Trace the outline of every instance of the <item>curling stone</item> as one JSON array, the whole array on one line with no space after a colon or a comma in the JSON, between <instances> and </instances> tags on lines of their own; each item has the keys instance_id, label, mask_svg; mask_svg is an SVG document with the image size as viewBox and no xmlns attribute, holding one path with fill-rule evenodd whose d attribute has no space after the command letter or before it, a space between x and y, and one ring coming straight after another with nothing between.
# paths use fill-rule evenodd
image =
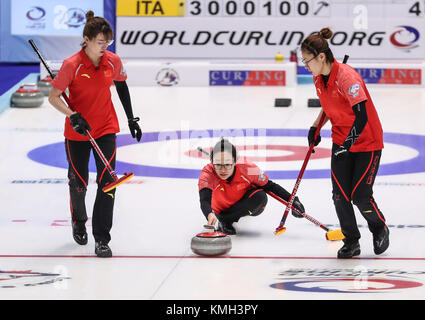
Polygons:
<instances>
[{"instance_id":1,"label":"curling stone","mask_svg":"<svg viewBox=\"0 0 425 320\"><path fill-rule=\"evenodd\" d=\"M320 100L318 99L308 99L308 107L311 108L320 108L321 106Z\"/></svg>"},{"instance_id":2,"label":"curling stone","mask_svg":"<svg viewBox=\"0 0 425 320\"><path fill-rule=\"evenodd\" d=\"M191 244L191 248L194 253L199 255L208 256L214 256L223 255L229 252L232 246L230 237L224 233L217 231L212 232L203 232L198 234L192 238Z\"/></svg>"},{"instance_id":3,"label":"curling stone","mask_svg":"<svg viewBox=\"0 0 425 320\"><path fill-rule=\"evenodd\" d=\"M43 79L41 79L38 83L38 88L41 93L43 93L44 96L49 96L49 94L51 90L52 86L51 83L52 79L51 77L47 77Z\"/></svg>"},{"instance_id":4,"label":"curling stone","mask_svg":"<svg viewBox=\"0 0 425 320\"><path fill-rule=\"evenodd\" d=\"M273 106L278 107L289 107L291 105L292 101L292 99L288 98L276 98L275 101L275 105Z\"/></svg>"},{"instance_id":5,"label":"curling stone","mask_svg":"<svg viewBox=\"0 0 425 320\"><path fill-rule=\"evenodd\" d=\"M32 84L23 84L17 91L12 94L11 99L11 107L22 108L32 108L39 107L43 104L44 100L44 95L38 89L36 85L31 83Z\"/></svg>"}]
</instances>

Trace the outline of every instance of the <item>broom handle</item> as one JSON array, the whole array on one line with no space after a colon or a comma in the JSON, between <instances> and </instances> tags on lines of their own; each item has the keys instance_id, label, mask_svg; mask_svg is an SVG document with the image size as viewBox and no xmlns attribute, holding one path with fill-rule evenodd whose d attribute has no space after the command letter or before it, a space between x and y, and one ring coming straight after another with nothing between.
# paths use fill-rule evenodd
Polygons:
<instances>
[{"instance_id":1,"label":"broom handle","mask_svg":"<svg viewBox=\"0 0 425 320\"><path fill-rule=\"evenodd\" d=\"M290 209L292 206L293 202L301 181L303 175L311 155L312 151L314 147L314 143L316 140L321 128L324 123L326 117L325 113L322 113L317 129L315 133L314 140L310 145L306 156L301 169L298 176L292 192L290 197L286 208L278 228L280 228L284 225Z\"/></svg>"},{"instance_id":2,"label":"broom handle","mask_svg":"<svg viewBox=\"0 0 425 320\"><path fill-rule=\"evenodd\" d=\"M110 165L108 161L102 152L100 148L97 144L95 140L91 135L87 129L86 132L86 133L89 138L92 145L97 153L101 159L101 160L107 169L114 181L118 181L118 177L116 173Z\"/></svg>"},{"instance_id":3,"label":"broom handle","mask_svg":"<svg viewBox=\"0 0 425 320\"><path fill-rule=\"evenodd\" d=\"M327 227L320 222L314 218L302 212L296 208L292 206L291 209L302 215L305 218L316 225L328 232L329 230ZM285 205L288 205L288 202L271 192L270 191L266 191L267 194L274 198L278 201Z\"/></svg>"}]
</instances>

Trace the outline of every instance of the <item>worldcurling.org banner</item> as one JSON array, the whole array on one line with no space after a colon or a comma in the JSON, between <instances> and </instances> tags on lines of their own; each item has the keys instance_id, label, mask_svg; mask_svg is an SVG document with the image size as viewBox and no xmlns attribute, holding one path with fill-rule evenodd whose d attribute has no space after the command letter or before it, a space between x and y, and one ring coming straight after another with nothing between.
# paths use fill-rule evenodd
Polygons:
<instances>
[{"instance_id":1,"label":"worldcurling.org banner","mask_svg":"<svg viewBox=\"0 0 425 320\"><path fill-rule=\"evenodd\" d=\"M423 60L425 56L425 42L423 32L422 19L377 19L370 21L366 30L355 30L351 20L333 18L331 22L325 18L318 18L306 22L305 18L252 18L248 19L243 17L227 18L182 18L170 17L166 18L144 17L117 17L117 53L123 58L197 58L242 59L246 58L255 59L273 59L278 52L282 53L286 59L290 57L290 51L298 48L304 38L326 26L330 27L334 34L330 42L330 46L337 58L341 58L346 54L357 60Z\"/></svg>"}]
</instances>

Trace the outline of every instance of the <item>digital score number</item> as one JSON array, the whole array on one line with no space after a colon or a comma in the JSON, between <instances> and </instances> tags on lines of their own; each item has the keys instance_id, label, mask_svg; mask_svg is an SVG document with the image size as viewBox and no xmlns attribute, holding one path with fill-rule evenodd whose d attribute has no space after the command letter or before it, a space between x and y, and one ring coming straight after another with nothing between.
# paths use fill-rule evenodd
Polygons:
<instances>
[{"instance_id":1,"label":"digital score number","mask_svg":"<svg viewBox=\"0 0 425 320\"><path fill-rule=\"evenodd\" d=\"M236 16L241 17L268 17L291 16L330 16L330 1L300 0L187 0L186 16L211 16L232 17Z\"/></svg>"},{"instance_id":2,"label":"digital score number","mask_svg":"<svg viewBox=\"0 0 425 320\"><path fill-rule=\"evenodd\" d=\"M307 17L311 18L318 17L350 17L353 13L352 9L358 6L363 6L370 11L369 15L372 19L375 15L379 17L424 17L425 7L425 0L365 0L361 1L357 0L186 0L186 16L199 17L273 17Z\"/></svg>"}]
</instances>

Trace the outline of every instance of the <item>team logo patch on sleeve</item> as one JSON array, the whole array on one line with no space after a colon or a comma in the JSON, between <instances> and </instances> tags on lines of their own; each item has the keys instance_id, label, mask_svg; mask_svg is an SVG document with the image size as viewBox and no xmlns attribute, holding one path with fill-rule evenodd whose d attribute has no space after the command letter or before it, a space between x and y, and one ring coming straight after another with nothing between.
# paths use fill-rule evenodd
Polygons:
<instances>
[{"instance_id":1,"label":"team logo patch on sleeve","mask_svg":"<svg viewBox=\"0 0 425 320\"><path fill-rule=\"evenodd\" d=\"M127 74L126 75L126 71L124 67L125 66L123 66L120 73L122 76L126 76Z\"/></svg>"},{"instance_id":2,"label":"team logo patch on sleeve","mask_svg":"<svg viewBox=\"0 0 425 320\"><path fill-rule=\"evenodd\" d=\"M199 183L199 187L201 188L205 188L209 187L209 185L208 181L202 180L200 180Z\"/></svg>"},{"instance_id":3,"label":"team logo patch on sleeve","mask_svg":"<svg viewBox=\"0 0 425 320\"><path fill-rule=\"evenodd\" d=\"M359 84L355 84L353 85L349 88L348 93L354 97L357 97L359 95L359 91L360 87Z\"/></svg>"}]
</instances>

